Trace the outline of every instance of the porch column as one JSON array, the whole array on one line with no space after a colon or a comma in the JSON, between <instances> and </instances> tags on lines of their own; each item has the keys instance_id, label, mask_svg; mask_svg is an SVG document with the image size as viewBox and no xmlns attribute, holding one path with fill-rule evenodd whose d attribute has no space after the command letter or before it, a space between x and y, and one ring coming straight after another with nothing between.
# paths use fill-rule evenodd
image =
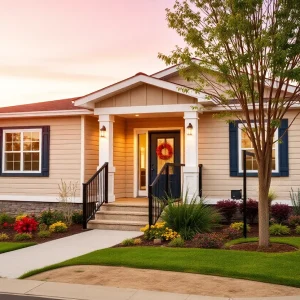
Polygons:
<instances>
[{"instance_id":1,"label":"porch column","mask_svg":"<svg viewBox=\"0 0 300 300\"><path fill-rule=\"evenodd\" d=\"M113 128L114 116L110 115L99 115L99 168L106 162L110 163L109 164L108 173L108 201L111 202L115 201L114 186L114 178L115 168L113 165ZM100 134L100 130L104 125L106 129L105 136L106 137L101 137Z\"/></svg>"},{"instance_id":2,"label":"porch column","mask_svg":"<svg viewBox=\"0 0 300 300\"><path fill-rule=\"evenodd\" d=\"M184 178L183 187L183 198L187 194L188 199L186 200L190 201L193 196L199 196L199 180L198 157L198 111L189 111L184 113L185 125L185 167L183 167L183 180ZM187 128L191 124L192 126L191 135L188 135Z\"/></svg>"}]
</instances>

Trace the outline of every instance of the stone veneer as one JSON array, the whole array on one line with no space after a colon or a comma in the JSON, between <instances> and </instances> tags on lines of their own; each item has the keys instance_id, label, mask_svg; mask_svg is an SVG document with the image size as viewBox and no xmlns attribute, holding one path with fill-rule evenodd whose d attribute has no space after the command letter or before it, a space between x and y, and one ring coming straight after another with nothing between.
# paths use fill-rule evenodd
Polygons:
<instances>
[{"instance_id":1,"label":"stone veneer","mask_svg":"<svg viewBox=\"0 0 300 300\"><path fill-rule=\"evenodd\" d=\"M50 208L55 209L59 208L60 203L58 202L45 202L23 201L5 201L1 200L0 203L0 213L5 212L13 215L17 215L21 213L34 214L38 214L42 211L46 209L46 210ZM82 209L82 204L80 203L75 203L71 205L75 206L74 207L74 210L78 209Z\"/></svg>"}]
</instances>

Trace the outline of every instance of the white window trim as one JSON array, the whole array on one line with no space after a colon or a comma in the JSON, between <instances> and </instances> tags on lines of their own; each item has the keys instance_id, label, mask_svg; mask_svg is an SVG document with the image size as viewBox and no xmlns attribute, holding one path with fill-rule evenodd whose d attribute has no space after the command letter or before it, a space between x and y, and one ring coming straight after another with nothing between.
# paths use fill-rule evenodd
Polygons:
<instances>
[{"instance_id":1,"label":"white window trim","mask_svg":"<svg viewBox=\"0 0 300 300\"><path fill-rule=\"evenodd\" d=\"M238 127L238 161L239 173L243 173L242 163L241 150L242 149L241 144L241 136L243 124L239 122ZM279 145L278 141L275 144L275 161L276 169L271 171L273 172L271 173L279 173ZM275 132L274 136L275 140L279 140L278 139L278 128ZM247 170L247 173L253 173L255 174L259 172L256 170ZM254 127L254 124L252 124L252 127Z\"/></svg>"},{"instance_id":2,"label":"white window trim","mask_svg":"<svg viewBox=\"0 0 300 300\"><path fill-rule=\"evenodd\" d=\"M21 129L15 128L13 129L4 129L3 132L2 161L2 173L5 174L40 174L42 169L42 128L35 128ZM23 140L23 136L24 132L39 132L39 162L39 170L37 171L23 171L24 165L23 166L24 161ZM21 146L20 155L21 153L20 164L21 170L19 171L9 171L5 170L5 166L6 162L5 158L6 150L5 152L6 140L6 133L21 133Z\"/></svg>"}]
</instances>

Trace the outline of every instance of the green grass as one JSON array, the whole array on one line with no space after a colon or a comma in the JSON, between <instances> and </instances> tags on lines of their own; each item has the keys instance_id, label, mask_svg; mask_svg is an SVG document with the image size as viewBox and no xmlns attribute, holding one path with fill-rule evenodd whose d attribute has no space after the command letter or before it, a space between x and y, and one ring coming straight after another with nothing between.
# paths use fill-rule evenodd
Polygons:
<instances>
[{"instance_id":1,"label":"green grass","mask_svg":"<svg viewBox=\"0 0 300 300\"><path fill-rule=\"evenodd\" d=\"M24 274L21 278L25 278L42 272L66 266L79 265L94 265L121 266L137 268L163 270L170 271L194 273L246 279L264 282L300 287L300 251L285 253L270 253L228 250L207 249L185 248L143 247L128 247L124 248L112 248L96 251L73 259ZM275 238L271 240L275 242L287 243L299 247L300 245L300 238L291 237L289 238ZM252 241L251 238L246 241ZM239 242L244 241L240 239ZM238 243L236 241L231 243Z\"/></svg>"},{"instance_id":2,"label":"green grass","mask_svg":"<svg viewBox=\"0 0 300 300\"><path fill-rule=\"evenodd\" d=\"M37 243L31 242L0 242L0 254L3 253L7 252L12 251L23 248L35 245Z\"/></svg>"}]
</instances>

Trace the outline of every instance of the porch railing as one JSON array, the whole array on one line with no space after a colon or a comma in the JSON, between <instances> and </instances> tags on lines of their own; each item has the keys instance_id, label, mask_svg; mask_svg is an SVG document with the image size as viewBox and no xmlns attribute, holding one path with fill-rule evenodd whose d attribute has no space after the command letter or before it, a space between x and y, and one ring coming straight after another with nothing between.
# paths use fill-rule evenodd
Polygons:
<instances>
[{"instance_id":1,"label":"porch railing","mask_svg":"<svg viewBox=\"0 0 300 300\"><path fill-rule=\"evenodd\" d=\"M178 182L170 180L170 177L175 175L177 178L181 178L181 168L185 164L173 163L165 163L165 164L159 173L154 180L149 186L148 190L149 210L149 226L154 225L158 220L167 204L167 198L175 196L171 194L171 190L175 187L175 188L179 188L179 192L181 195L181 187L175 185L179 183Z\"/></svg>"},{"instance_id":2,"label":"porch railing","mask_svg":"<svg viewBox=\"0 0 300 300\"><path fill-rule=\"evenodd\" d=\"M170 181L170 170L172 167L172 174L181 177L181 167L185 166L185 164L166 163L161 170L154 180L151 185L150 184L148 189L149 211L149 226L154 225L158 220L167 204L167 198L172 197L171 192L173 185L177 183ZM202 195L203 186L202 179L202 173L203 165L199 163L199 187L198 185L199 192L199 196L201 199Z\"/></svg>"},{"instance_id":3,"label":"porch railing","mask_svg":"<svg viewBox=\"0 0 300 300\"><path fill-rule=\"evenodd\" d=\"M83 183L83 229L86 229L88 221L92 219L103 204L108 202L108 164L107 162L85 183Z\"/></svg>"}]
</instances>

